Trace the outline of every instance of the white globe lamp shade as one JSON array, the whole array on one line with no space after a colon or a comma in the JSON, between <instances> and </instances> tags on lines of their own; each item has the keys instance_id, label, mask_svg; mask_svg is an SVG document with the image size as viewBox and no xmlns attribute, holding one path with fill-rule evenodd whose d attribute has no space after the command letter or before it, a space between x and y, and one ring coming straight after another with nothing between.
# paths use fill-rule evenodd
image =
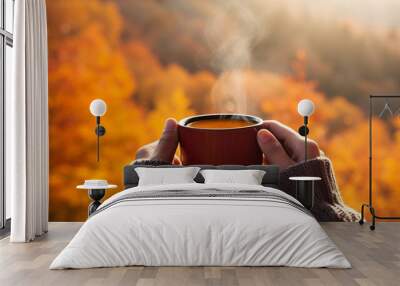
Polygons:
<instances>
[{"instance_id":1,"label":"white globe lamp shade","mask_svg":"<svg viewBox=\"0 0 400 286\"><path fill-rule=\"evenodd\" d=\"M92 101L90 105L90 111L92 115L97 117L98 116L102 116L106 113L107 107L106 102L101 99L96 99Z\"/></svg>"},{"instance_id":2,"label":"white globe lamp shade","mask_svg":"<svg viewBox=\"0 0 400 286\"><path fill-rule=\"evenodd\" d=\"M313 114L314 110L314 104L311 100L307 99L302 99L298 104L298 113L302 116L309 116Z\"/></svg>"}]
</instances>

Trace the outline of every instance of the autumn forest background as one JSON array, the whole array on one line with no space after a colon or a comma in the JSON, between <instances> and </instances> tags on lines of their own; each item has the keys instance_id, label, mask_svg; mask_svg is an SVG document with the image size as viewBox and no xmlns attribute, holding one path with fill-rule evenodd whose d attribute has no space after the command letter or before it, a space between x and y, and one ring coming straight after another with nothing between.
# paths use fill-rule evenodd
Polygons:
<instances>
[{"instance_id":1,"label":"autumn forest background","mask_svg":"<svg viewBox=\"0 0 400 286\"><path fill-rule=\"evenodd\" d=\"M341 192L346 203L358 211L361 203L367 201L368 175L368 94L400 92L400 4L391 0L380 1L340 0L320 1L235 0L229 1L163 0L48 0L50 142L50 221L81 221L86 219L89 200L85 192L76 190L75 186L90 178L105 178L122 187L122 167L133 160L137 148L158 138L167 117L180 119L188 115L215 112L238 112L254 114L267 119L277 119L297 130L302 121L296 111L297 103L301 98L310 98L316 103L316 111L310 122L311 136L332 160ZM400 121L398 117L378 116L385 103L378 99L374 121L375 193L380 195L376 202L379 215L399 215L400 193L397 188L400 184ZM96 162L95 121L88 108L94 98L102 98L108 103L108 111L101 121L108 131L102 141L101 163ZM388 102L395 113L400 107L400 100Z\"/></svg>"}]
</instances>

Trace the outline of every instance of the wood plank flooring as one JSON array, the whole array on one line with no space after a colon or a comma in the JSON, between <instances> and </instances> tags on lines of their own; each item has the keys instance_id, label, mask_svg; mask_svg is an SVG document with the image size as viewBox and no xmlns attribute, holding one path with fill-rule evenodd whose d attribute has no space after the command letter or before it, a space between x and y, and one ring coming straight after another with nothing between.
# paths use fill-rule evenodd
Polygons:
<instances>
[{"instance_id":1,"label":"wood plank flooring","mask_svg":"<svg viewBox=\"0 0 400 286\"><path fill-rule=\"evenodd\" d=\"M0 240L0 286L7 286L27 285L31 286L40 285L66 285L70 286L79 285L104 285L169 286L192 285L206 286L223 285L229 286L298 285L359 285L363 286L376 285L388 286L393 285L400 285L400 223L395 222L378 224L375 233L369 230L368 225L360 226L356 223L322 223L324 228L332 239L344 253L352 264L353 268L348 270L336 269L313 269L278 267L137 267L109 268L78 270L48 270L49 265L55 257L66 245L80 227L82 223L50 223L48 234L31 243L23 244L10 244L8 238Z\"/></svg>"}]
</instances>

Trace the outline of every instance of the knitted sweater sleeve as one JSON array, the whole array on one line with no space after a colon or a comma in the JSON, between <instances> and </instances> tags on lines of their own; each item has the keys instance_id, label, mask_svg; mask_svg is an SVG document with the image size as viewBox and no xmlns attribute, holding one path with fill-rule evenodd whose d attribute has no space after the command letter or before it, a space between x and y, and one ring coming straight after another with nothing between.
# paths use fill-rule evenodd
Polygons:
<instances>
[{"instance_id":1,"label":"knitted sweater sleeve","mask_svg":"<svg viewBox=\"0 0 400 286\"><path fill-rule=\"evenodd\" d=\"M323 180L315 182L315 192L314 205L312 212L318 221L356 221L360 219L360 214L350 207L346 206L341 196L340 191L337 185L335 176L331 161L325 157L320 157L291 166L285 170L282 171L280 175L280 186L282 190L291 195L294 195L295 191L295 182L289 180L289 176L317 176Z\"/></svg>"}]
</instances>

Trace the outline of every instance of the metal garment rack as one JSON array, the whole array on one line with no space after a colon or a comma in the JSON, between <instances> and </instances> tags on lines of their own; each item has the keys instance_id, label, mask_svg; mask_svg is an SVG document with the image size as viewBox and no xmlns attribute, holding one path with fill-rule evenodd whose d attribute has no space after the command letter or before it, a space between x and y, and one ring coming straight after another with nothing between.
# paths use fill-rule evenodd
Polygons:
<instances>
[{"instance_id":1,"label":"metal garment rack","mask_svg":"<svg viewBox=\"0 0 400 286\"><path fill-rule=\"evenodd\" d=\"M400 220L400 217L393 217L381 216L377 215L375 210L373 206L372 185L372 158L373 160L372 154L373 150L372 145L372 134L373 136L372 130L373 104L373 100L376 98L384 99L395 98L400 98L400 95L370 95L369 98L369 204L362 204L361 209L361 218L359 222L360 226L364 224L364 208L367 207L372 215L372 223L370 226L370 230L375 230L376 219L389 220ZM381 113L382 114L385 110L387 106L390 107L386 101L384 109ZM391 113L393 115L392 111L389 109Z\"/></svg>"}]
</instances>

